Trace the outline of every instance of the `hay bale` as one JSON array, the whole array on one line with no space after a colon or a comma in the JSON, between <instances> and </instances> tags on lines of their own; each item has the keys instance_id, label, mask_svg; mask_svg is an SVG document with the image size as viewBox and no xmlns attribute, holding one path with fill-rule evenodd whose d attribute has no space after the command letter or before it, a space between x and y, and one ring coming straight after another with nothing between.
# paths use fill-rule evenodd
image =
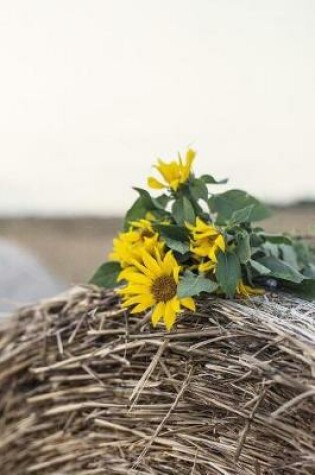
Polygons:
<instances>
[{"instance_id":1,"label":"hay bale","mask_svg":"<svg viewBox=\"0 0 315 475\"><path fill-rule=\"evenodd\" d=\"M120 307L115 293L86 287L75 289L69 294L20 311L16 319L0 331L1 426L0 453L2 475L47 474L93 475L98 474L181 474L208 475L311 474L315 474L315 305L289 296L266 296L249 301L238 301L211 299L199 300L197 314L187 313L181 316L175 330L168 334L161 327L153 330L148 323L149 316L128 316Z\"/></svg>"}]
</instances>

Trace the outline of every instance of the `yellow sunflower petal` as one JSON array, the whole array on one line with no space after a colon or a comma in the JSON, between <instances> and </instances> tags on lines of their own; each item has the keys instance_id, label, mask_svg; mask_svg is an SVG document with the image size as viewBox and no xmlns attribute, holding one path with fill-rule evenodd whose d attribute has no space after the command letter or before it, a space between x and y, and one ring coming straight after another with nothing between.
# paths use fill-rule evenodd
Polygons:
<instances>
[{"instance_id":1,"label":"yellow sunflower petal","mask_svg":"<svg viewBox=\"0 0 315 475\"><path fill-rule=\"evenodd\" d=\"M132 259L131 262L134 266L135 267L141 272L148 277L152 279L154 279L155 275L154 272L146 267L146 266L142 264L138 261L136 259Z\"/></svg>"},{"instance_id":2,"label":"yellow sunflower petal","mask_svg":"<svg viewBox=\"0 0 315 475\"><path fill-rule=\"evenodd\" d=\"M142 257L143 261L146 267L147 268L156 276L160 275L162 271L156 259L153 258L148 252L144 251L143 250Z\"/></svg>"},{"instance_id":3,"label":"yellow sunflower petal","mask_svg":"<svg viewBox=\"0 0 315 475\"><path fill-rule=\"evenodd\" d=\"M237 294L242 297L246 297L247 298L251 296L260 295L264 294L264 289L259 288L255 288L244 284L242 280L240 280L237 287Z\"/></svg>"},{"instance_id":4,"label":"yellow sunflower petal","mask_svg":"<svg viewBox=\"0 0 315 475\"><path fill-rule=\"evenodd\" d=\"M190 169L196 156L196 151L190 148L189 148L186 153L186 166Z\"/></svg>"},{"instance_id":5,"label":"yellow sunflower petal","mask_svg":"<svg viewBox=\"0 0 315 475\"><path fill-rule=\"evenodd\" d=\"M197 228L201 228L203 229L206 225L206 223L199 217L197 217L196 220L196 228L199 229Z\"/></svg>"},{"instance_id":6,"label":"yellow sunflower petal","mask_svg":"<svg viewBox=\"0 0 315 475\"><path fill-rule=\"evenodd\" d=\"M146 310L153 305L154 302L152 301L145 301L147 302L140 303L132 309L130 313L132 314L136 313L140 313Z\"/></svg>"},{"instance_id":7,"label":"yellow sunflower petal","mask_svg":"<svg viewBox=\"0 0 315 475\"><path fill-rule=\"evenodd\" d=\"M191 231L193 231L195 228L195 226L187 222L185 222L185 224L186 228L190 230Z\"/></svg>"},{"instance_id":8,"label":"yellow sunflower petal","mask_svg":"<svg viewBox=\"0 0 315 475\"><path fill-rule=\"evenodd\" d=\"M185 165L182 166L182 177L181 182L183 183L187 181L190 175L193 162L195 158L196 154L196 153L194 150L190 149L188 149L186 153L186 161Z\"/></svg>"},{"instance_id":9,"label":"yellow sunflower petal","mask_svg":"<svg viewBox=\"0 0 315 475\"><path fill-rule=\"evenodd\" d=\"M198 240L202 240L204 239L218 236L218 230L215 228L209 227L209 228L203 231L198 231L195 235Z\"/></svg>"},{"instance_id":10,"label":"yellow sunflower petal","mask_svg":"<svg viewBox=\"0 0 315 475\"><path fill-rule=\"evenodd\" d=\"M194 246L192 243L190 250L191 249L192 252L198 256L203 257L207 257L208 255L209 250L208 248L209 246L207 245L205 246L202 244Z\"/></svg>"},{"instance_id":11,"label":"yellow sunflower petal","mask_svg":"<svg viewBox=\"0 0 315 475\"><path fill-rule=\"evenodd\" d=\"M165 311L165 304L164 302L161 302L157 303L154 309L152 314L152 318L151 318L153 326L155 327L162 317Z\"/></svg>"},{"instance_id":12,"label":"yellow sunflower petal","mask_svg":"<svg viewBox=\"0 0 315 475\"><path fill-rule=\"evenodd\" d=\"M162 252L164 245L164 243L162 243L163 245L163 247L159 246L156 246L154 249L154 255L157 262L160 267L163 266L162 256Z\"/></svg>"},{"instance_id":13,"label":"yellow sunflower petal","mask_svg":"<svg viewBox=\"0 0 315 475\"><path fill-rule=\"evenodd\" d=\"M122 306L125 307L132 306L137 304L142 303L142 299L141 296L137 295L138 296L133 296L129 298L127 298L123 301Z\"/></svg>"},{"instance_id":14,"label":"yellow sunflower petal","mask_svg":"<svg viewBox=\"0 0 315 475\"><path fill-rule=\"evenodd\" d=\"M202 262L203 263L199 264L198 269L200 272L207 272L214 269L215 267L215 262L208 260L210 261Z\"/></svg>"},{"instance_id":15,"label":"yellow sunflower petal","mask_svg":"<svg viewBox=\"0 0 315 475\"><path fill-rule=\"evenodd\" d=\"M224 252L226 247L225 244L225 242L224 237L220 234L219 234L216 240L216 245Z\"/></svg>"},{"instance_id":16,"label":"yellow sunflower petal","mask_svg":"<svg viewBox=\"0 0 315 475\"><path fill-rule=\"evenodd\" d=\"M126 267L120 272L117 280L119 281L124 280L129 280L129 275L130 275L134 274L137 269L133 267L129 266L127 267Z\"/></svg>"},{"instance_id":17,"label":"yellow sunflower petal","mask_svg":"<svg viewBox=\"0 0 315 475\"><path fill-rule=\"evenodd\" d=\"M180 301L178 297L176 296L174 297L170 300L170 302L172 306L174 311L177 313L180 311Z\"/></svg>"},{"instance_id":18,"label":"yellow sunflower petal","mask_svg":"<svg viewBox=\"0 0 315 475\"><path fill-rule=\"evenodd\" d=\"M171 301L167 301L165 305L164 322L166 327L169 332L173 326L176 319L176 313L174 309L173 308Z\"/></svg>"},{"instance_id":19,"label":"yellow sunflower petal","mask_svg":"<svg viewBox=\"0 0 315 475\"><path fill-rule=\"evenodd\" d=\"M216 253L217 250L216 247L212 246L214 247L209 248L208 255L209 259L213 261L213 262L217 262Z\"/></svg>"},{"instance_id":20,"label":"yellow sunflower petal","mask_svg":"<svg viewBox=\"0 0 315 475\"><path fill-rule=\"evenodd\" d=\"M129 231L125 233L121 233L119 236L119 238L121 241L134 242L138 240L139 240L140 236L139 232L135 230L133 231Z\"/></svg>"},{"instance_id":21,"label":"yellow sunflower petal","mask_svg":"<svg viewBox=\"0 0 315 475\"><path fill-rule=\"evenodd\" d=\"M119 293L123 295L131 294L140 295L144 294L145 295L147 294L150 287L151 286L147 286L136 284L129 284L128 286L121 289L119 289Z\"/></svg>"},{"instance_id":22,"label":"yellow sunflower petal","mask_svg":"<svg viewBox=\"0 0 315 475\"><path fill-rule=\"evenodd\" d=\"M186 297L181 299L180 298L180 303L185 307L192 311L195 311L196 309L195 301L190 297Z\"/></svg>"},{"instance_id":23,"label":"yellow sunflower petal","mask_svg":"<svg viewBox=\"0 0 315 475\"><path fill-rule=\"evenodd\" d=\"M181 267L177 265L175 265L177 266L173 268L173 276L176 283L177 285L179 281L179 274L181 270Z\"/></svg>"},{"instance_id":24,"label":"yellow sunflower petal","mask_svg":"<svg viewBox=\"0 0 315 475\"><path fill-rule=\"evenodd\" d=\"M153 177L149 177L147 181L148 186L154 189L162 189L166 187L166 186L159 181Z\"/></svg>"},{"instance_id":25,"label":"yellow sunflower petal","mask_svg":"<svg viewBox=\"0 0 315 475\"><path fill-rule=\"evenodd\" d=\"M120 280L125 279L129 282L133 284L138 284L142 285L149 286L152 284L152 279L142 274L134 272L131 271L126 268L120 273L119 278Z\"/></svg>"},{"instance_id":26,"label":"yellow sunflower petal","mask_svg":"<svg viewBox=\"0 0 315 475\"><path fill-rule=\"evenodd\" d=\"M158 159L158 165L155 167L159 172L167 183L170 184L173 179L178 175L178 164L175 162L166 163L164 162L160 159Z\"/></svg>"},{"instance_id":27,"label":"yellow sunflower petal","mask_svg":"<svg viewBox=\"0 0 315 475\"><path fill-rule=\"evenodd\" d=\"M176 180L172 180L170 183L170 187L175 191L177 191L178 188L180 184L180 180L178 179L174 179Z\"/></svg>"},{"instance_id":28,"label":"yellow sunflower petal","mask_svg":"<svg viewBox=\"0 0 315 475\"><path fill-rule=\"evenodd\" d=\"M172 251L168 251L166 255L165 256L163 263L163 270L169 275L171 275L173 272L174 268L178 267L177 261L173 255Z\"/></svg>"}]
</instances>

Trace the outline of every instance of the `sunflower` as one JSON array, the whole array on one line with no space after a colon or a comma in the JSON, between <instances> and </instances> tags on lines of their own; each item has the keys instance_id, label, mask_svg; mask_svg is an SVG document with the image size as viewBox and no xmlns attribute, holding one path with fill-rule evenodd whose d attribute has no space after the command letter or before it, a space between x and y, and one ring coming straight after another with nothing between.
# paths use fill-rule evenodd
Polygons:
<instances>
[{"instance_id":1,"label":"sunflower","mask_svg":"<svg viewBox=\"0 0 315 475\"><path fill-rule=\"evenodd\" d=\"M133 259L137 259L141 255L140 250L145 249L148 253L152 253L157 247L160 251L164 248L164 243L160 242L158 233L155 232L149 219L139 219L141 220L130 222L131 225L129 231L120 233L113 241L113 249L109 256L110 260L119 261L123 268L131 263Z\"/></svg>"},{"instance_id":2,"label":"sunflower","mask_svg":"<svg viewBox=\"0 0 315 475\"><path fill-rule=\"evenodd\" d=\"M197 259L198 260L203 259L203 262L200 263L198 267L201 272L206 272L214 269L218 258L216 256L219 251L225 252L226 246L223 234L213 225L206 223L197 216L195 225L193 225L186 223L186 226L191 233L192 237L190 249Z\"/></svg>"},{"instance_id":3,"label":"sunflower","mask_svg":"<svg viewBox=\"0 0 315 475\"><path fill-rule=\"evenodd\" d=\"M159 159L158 163L155 167L159 172L162 176L166 183L160 181L153 177L148 177L148 186L155 189L171 188L172 190L177 191L178 187L189 179L191 172L192 165L196 154L195 150L189 149L186 151L185 162L184 164L180 154L178 161L171 161L170 163L166 163Z\"/></svg>"},{"instance_id":4,"label":"sunflower","mask_svg":"<svg viewBox=\"0 0 315 475\"><path fill-rule=\"evenodd\" d=\"M245 284L244 283L242 280L239 280L236 290L236 294L240 297L248 298L252 296L260 295L264 294L264 290L260 288L254 288Z\"/></svg>"},{"instance_id":5,"label":"sunflower","mask_svg":"<svg viewBox=\"0 0 315 475\"><path fill-rule=\"evenodd\" d=\"M118 290L123 299L123 307L133 307L130 313L140 313L148 309L152 308L152 323L154 327L162 318L168 331L175 324L176 316L181 310L181 305L195 312L195 302L191 297L181 298L177 297L177 288L179 280L179 275L181 268L178 264L171 251L169 251L163 256L158 248L155 249L154 256L149 253L143 248L140 253L141 259L134 259L131 266L126 268L120 273L119 280L126 280L128 285Z\"/></svg>"}]
</instances>

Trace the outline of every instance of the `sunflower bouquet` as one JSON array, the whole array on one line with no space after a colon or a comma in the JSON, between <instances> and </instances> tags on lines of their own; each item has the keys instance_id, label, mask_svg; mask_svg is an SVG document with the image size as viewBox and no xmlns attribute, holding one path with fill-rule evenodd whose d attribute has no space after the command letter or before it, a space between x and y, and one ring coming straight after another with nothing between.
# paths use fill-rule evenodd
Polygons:
<instances>
[{"instance_id":1,"label":"sunflower bouquet","mask_svg":"<svg viewBox=\"0 0 315 475\"><path fill-rule=\"evenodd\" d=\"M107 262L101 265L92 278L90 283L107 288L116 288L122 300L122 306L130 308L131 313L140 313L150 310L154 327L162 320L168 330L172 328L179 313L185 308L193 312L196 306L196 297L206 295L234 298L245 298L263 293L269 289L287 289L305 297L315 298L315 264L313 251L301 239L285 234L270 234L253 224L269 216L271 211L255 198L242 190L233 189L222 193L213 193L213 189L228 180L217 180L211 175L196 176L193 169L196 152L189 148L184 156L167 163L160 159L155 167L162 178L149 177L147 181L148 187L161 194L154 196L144 189L134 188L139 196L125 215L123 231L113 240L113 249Z\"/></svg>"}]
</instances>

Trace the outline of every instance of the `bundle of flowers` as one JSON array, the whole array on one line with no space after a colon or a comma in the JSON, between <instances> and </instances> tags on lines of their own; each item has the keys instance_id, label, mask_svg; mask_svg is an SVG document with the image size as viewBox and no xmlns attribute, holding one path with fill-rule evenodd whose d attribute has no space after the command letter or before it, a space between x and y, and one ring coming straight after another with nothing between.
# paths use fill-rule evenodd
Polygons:
<instances>
[{"instance_id":1,"label":"bundle of flowers","mask_svg":"<svg viewBox=\"0 0 315 475\"><path fill-rule=\"evenodd\" d=\"M178 159L167 163L160 159L155 167L163 179L148 177L148 187L161 193L156 196L141 188L135 188L139 196L125 215L124 229L114 240L109 262L103 263L91 279L91 283L106 288L116 288L122 299L122 306L131 308L131 313L140 313L152 309L152 323L155 327L162 319L169 331L174 324L177 316L184 308L195 311L195 297L209 294L232 298L237 297L244 298L264 293L268 289L287 289L301 296L315 298L315 261L313 252L301 239L285 234L269 234L255 224L270 215L270 210L251 195L241 190L233 189L220 193L213 192L218 185L227 183L227 180L217 180L211 175L196 176L193 169L196 152L189 148L183 158L179 154Z\"/></svg>"}]
</instances>

